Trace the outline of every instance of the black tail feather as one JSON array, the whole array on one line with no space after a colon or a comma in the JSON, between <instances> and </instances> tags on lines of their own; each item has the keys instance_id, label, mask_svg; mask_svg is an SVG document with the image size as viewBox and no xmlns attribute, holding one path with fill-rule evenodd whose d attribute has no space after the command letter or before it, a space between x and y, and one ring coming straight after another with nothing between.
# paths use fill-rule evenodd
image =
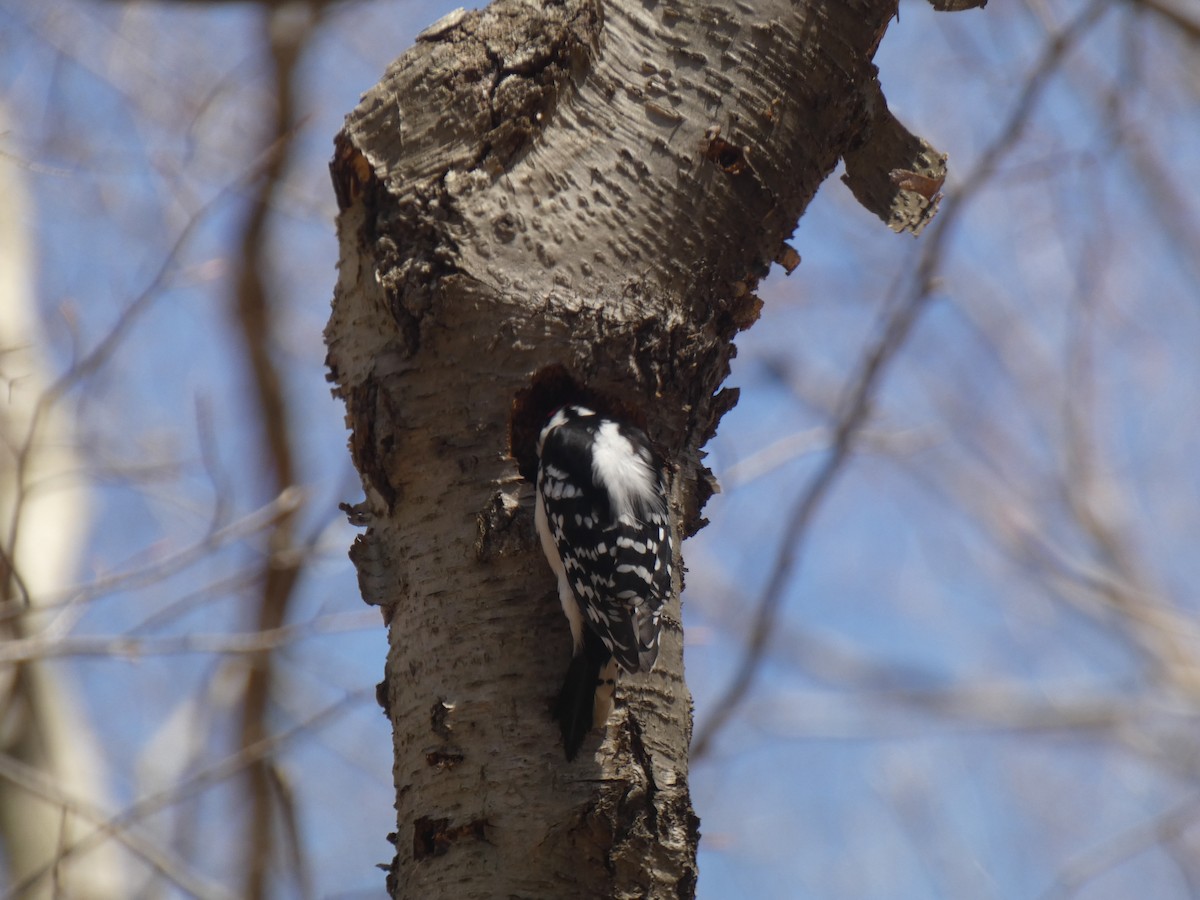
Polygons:
<instances>
[{"instance_id":1,"label":"black tail feather","mask_svg":"<svg viewBox=\"0 0 1200 900\"><path fill-rule=\"evenodd\" d=\"M555 717L559 720L566 760L570 761L575 758L585 737L594 727L596 693L602 671L611 656L598 637L585 627L583 647L571 660L555 709Z\"/></svg>"}]
</instances>

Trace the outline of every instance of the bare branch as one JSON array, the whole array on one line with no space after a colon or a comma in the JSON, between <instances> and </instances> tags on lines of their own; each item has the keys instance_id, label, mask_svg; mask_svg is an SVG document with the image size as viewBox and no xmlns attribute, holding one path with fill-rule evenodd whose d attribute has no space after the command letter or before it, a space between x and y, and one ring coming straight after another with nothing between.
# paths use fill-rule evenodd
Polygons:
<instances>
[{"instance_id":1,"label":"bare branch","mask_svg":"<svg viewBox=\"0 0 1200 900\"><path fill-rule=\"evenodd\" d=\"M270 9L265 18L266 40L274 75L272 143L266 155L263 178L251 204L241 237L233 312L238 335L251 373L265 473L277 491L288 490L297 480L290 416L282 377L273 355L277 314L264 273L269 269L267 230L272 205L289 168L299 116L296 94L296 68L321 19L323 7L315 2ZM305 562L302 555L286 553L294 544L298 509L276 519L267 540L270 551L262 576L262 594L257 617L257 631L266 633L282 627ZM247 768L251 806L246 822L244 895L252 900L267 896L266 872L275 844L271 801L287 804L291 795L271 790L270 768L258 762ZM265 735L273 669L269 651L263 649L252 658L239 725L243 747L253 745ZM284 822L292 820L295 811L282 809Z\"/></svg>"},{"instance_id":2,"label":"bare branch","mask_svg":"<svg viewBox=\"0 0 1200 900\"><path fill-rule=\"evenodd\" d=\"M109 656L133 660L139 658L193 654L250 655L274 651L314 637L378 628L379 615L371 610L351 613L331 614L305 622L281 626L268 630L235 634L193 634L157 637L137 637L126 635L59 636L56 631L8 641L0 646L0 665L55 658Z\"/></svg>"},{"instance_id":3,"label":"bare branch","mask_svg":"<svg viewBox=\"0 0 1200 900\"><path fill-rule=\"evenodd\" d=\"M1200 796L1192 796L1175 807L1143 824L1122 832L1089 851L1079 855L1063 867L1055 881L1041 896L1042 900L1070 897L1090 881L1129 859L1154 847L1174 840L1200 818Z\"/></svg>"},{"instance_id":4,"label":"bare branch","mask_svg":"<svg viewBox=\"0 0 1200 900\"><path fill-rule=\"evenodd\" d=\"M285 745L298 737L325 726L356 702L369 696L370 690L356 692L316 713L288 730L265 737L163 791L148 796L125 810L98 823L94 831L64 848L55 864L75 854L88 850L145 818L240 774L248 767L259 763L276 753ZM53 873L48 867L9 887L3 898L15 900Z\"/></svg>"},{"instance_id":5,"label":"bare branch","mask_svg":"<svg viewBox=\"0 0 1200 900\"><path fill-rule=\"evenodd\" d=\"M0 778L59 807L64 811L88 820L134 853L174 885L188 894L201 900L225 900L234 896L219 886L208 881L192 870L185 861L132 828L114 822L109 812L94 808L89 804L64 793L56 783L39 769L25 764L7 754L0 754ZM13 886L4 895L5 899L21 897L22 886ZM64 847L55 861L56 866L69 854Z\"/></svg>"},{"instance_id":6,"label":"bare branch","mask_svg":"<svg viewBox=\"0 0 1200 900\"><path fill-rule=\"evenodd\" d=\"M794 575L810 524L823 501L851 455L880 382L932 298L935 278L942 264L943 247L965 209L994 176L999 160L1017 143L1041 95L1065 55L1111 6L1104 0L1093 0L1073 21L1049 41L997 138L988 146L960 188L944 203L941 215L930 228L907 296L886 316L880 334L855 373L835 429L833 446L794 508L784 528L783 545L758 603L754 629L733 679L719 697L710 716L697 728L691 750L692 759L702 759L716 733L727 723L752 686L785 595L784 589Z\"/></svg>"}]
</instances>

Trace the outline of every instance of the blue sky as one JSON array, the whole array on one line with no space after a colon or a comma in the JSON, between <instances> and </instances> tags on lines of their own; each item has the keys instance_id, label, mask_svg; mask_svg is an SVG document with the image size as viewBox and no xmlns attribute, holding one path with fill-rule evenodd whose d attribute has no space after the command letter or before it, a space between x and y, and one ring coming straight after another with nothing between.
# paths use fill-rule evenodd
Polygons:
<instances>
[{"instance_id":1,"label":"blue sky","mask_svg":"<svg viewBox=\"0 0 1200 900\"><path fill-rule=\"evenodd\" d=\"M1112 9L1057 70L997 179L971 202L948 244L934 300L887 374L861 447L817 515L756 688L692 773L693 798L702 821L700 898L1187 897L1197 894L1196 827L1125 857L1122 843L1197 793L1196 776L1179 758L1200 701L1152 664L1172 636L1185 661L1200 657L1195 631L1199 355L1200 107L1194 52L1161 20L1131 4ZM200 221L168 279L101 374L69 396L94 461L90 536L79 567L85 579L169 556L202 535L216 514L231 522L265 502L224 303L233 234L246 202L237 180L256 154L270 88L252 8L0 1L0 98L9 116L0 151L23 162L34 199L44 345L59 368L97 341L154 276L190 217ZM332 507L356 496L340 409L328 396L322 339L337 260L327 162L342 117L420 30L454 4L370 3L335 10L301 66L303 120L293 169L270 224L276 286L289 305L281 342L308 500L304 529L317 537L294 620L362 613L361 622L298 643L283 654L290 685L275 716L281 731L341 702L330 723L287 745L319 896L379 896L392 825L389 727L372 700L387 642L359 600L345 551L354 534ZM822 459L834 404L923 248L921 240L893 234L858 206L834 174L821 189L792 240L804 262L789 278L776 270L762 287L764 319L740 337L731 381L743 394L708 449L726 488L705 510L712 524L685 545L688 679L702 726L737 663L744 626L780 545L779 527ZM940 15L906 2L879 50L880 79L894 113L950 157L949 201L1008 115L1048 37L1083 6L1055 1ZM195 695L220 708L221 658L196 655L141 659L83 658L62 664L84 694L121 800L144 791L155 738ZM77 627L84 634L185 634L243 625L249 590L235 580L254 552L234 541L169 580L101 597ZM1066 709L1095 696L1121 706L1119 729L1038 726L1016 714L1037 700ZM1171 612L1151 627L1094 586L1135 572L1145 612ZM740 481L762 448L808 433L807 450ZM989 713L987 690L1019 692L1008 723ZM214 839L196 865L219 872L233 849ZM1054 894L1056 883L1111 857L1072 893ZM199 808L202 818L237 800L216 791ZM346 796L357 797L353 822L329 821ZM931 710L931 694L963 703L956 713ZM238 498L237 509L214 509L219 485ZM1107 528L1125 555L1115 560L1097 536ZM1082 418L1084 438L1071 448L1070 416Z\"/></svg>"}]
</instances>

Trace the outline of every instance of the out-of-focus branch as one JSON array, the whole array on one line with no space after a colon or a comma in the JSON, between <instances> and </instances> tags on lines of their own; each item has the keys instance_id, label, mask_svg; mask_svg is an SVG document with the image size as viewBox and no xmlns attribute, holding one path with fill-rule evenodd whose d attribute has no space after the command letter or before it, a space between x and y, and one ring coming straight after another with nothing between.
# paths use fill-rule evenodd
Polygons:
<instances>
[{"instance_id":1,"label":"out-of-focus branch","mask_svg":"<svg viewBox=\"0 0 1200 900\"><path fill-rule=\"evenodd\" d=\"M12 785L49 803L66 814L77 816L100 829L127 848L173 884L190 896L204 900L228 900L234 896L191 869L185 861L166 849L157 841L140 834L134 829L114 824L110 812L95 807L63 790L61 785L41 770L22 763L8 754L0 754L0 778ZM23 892L34 885L29 884L18 893L15 887L3 896L8 897L28 896Z\"/></svg>"},{"instance_id":2,"label":"out-of-focus branch","mask_svg":"<svg viewBox=\"0 0 1200 900\"><path fill-rule=\"evenodd\" d=\"M190 218L166 255L158 270L140 294L123 309L115 322L95 347L72 365L39 395L23 434L10 436L10 440L16 448L12 479L18 487L17 501L9 514L4 541L0 543L0 564L13 581L25 605L30 604L30 594L14 557L13 548L19 544L24 500L30 489L30 467L45 422L60 399L72 387L96 372L112 357L134 325L163 294L177 263L193 234L222 195L217 196Z\"/></svg>"},{"instance_id":3,"label":"out-of-focus branch","mask_svg":"<svg viewBox=\"0 0 1200 900\"><path fill-rule=\"evenodd\" d=\"M51 634L65 636L89 603L97 598L119 591L128 591L159 583L209 558L220 548L246 539L258 532L268 529L279 516L289 514L300 506L303 494L299 489L293 488L283 492L269 503L238 520L211 532L198 542L154 563L104 577L99 577L66 593L52 594L37 605L40 612L56 612L69 617L48 624L43 633L47 638ZM0 610L0 622L19 614L19 610Z\"/></svg>"},{"instance_id":4,"label":"out-of-focus branch","mask_svg":"<svg viewBox=\"0 0 1200 900\"><path fill-rule=\"evenodd\" d=\"M1161 594L1143 586L1146 581L1128 538L1115 520L1115 503L1111 501L1118 493L1096 460L1090 407L1081 386L1089 380L1077 376L1071 389L1066 392L1063 414L1064 428L1063 496L1068 511L1090 543L1102 567L1113 575L1097 587L1108 606L1121 612L1138 634L1139 642L1150 656L1158 675L1195 697L1200 698L1200 665L1195 653L1195 637L1188 638L1186 632L1150 625L1173 617ZM1077 327L1074 343L1078 346L1087 344L1082 325ZM1088 368L1088 360L1076 361L1076 367ZM1087 355L1085 350L1076 350L1075 358Z\"/></svg>"},{"instance_id":5,"label":"out-of-focus branch","mask_svg":"<svg viewBox=\"0 0 1200 900\"><path fill-rule=\"evenodd\" d=\"M1200 796L1193 796L1161 815L1157 816L1145 823L1125 831L1096 847L1079 855L1062 867L1054 883L1041 896L1041 900L1072 897L1084 884L1125 861L1155 846L1169 842L1200 820Z\"/></svg>"},{"instance_id":6,"label":"out-of-focus branch","mask_svg":"<svg viewBox=\"0 0 1200 900\"><path fill-rule=\"evenodd\" d=\"M833 739L877 737L928 731L907 719L891 725L879 723L880 715L900 707L944 720L938 730L1055 731L1102 730L1111 733L1152 713L1147 702L1114 691L1082 689L1075 685L1031 687L1016 680L968 680L949 683L943 674L919 665L889 662L832 639L784 624L778 627L776 659L837 691L790 695L784 703L774 699L763 715L751 717L784 736ZM733 602L714 602L703 611L721 633L744 641L750 631ZM845 703L846 692L853 692L854 703Z\"/></svg>"},{"instance_id":7,"label":"out-of-focus branch","mask_svg":"<svg viewBox=\"0 0 1200 900\"><path fill-rule=\"evenodd\" d=\"M195 654L250 655L271 652L317 636L378 628L378 615L367 611L326 615L310 621L285 625L271 629L233 634L192 634L156 637L139 637L127 635L106 635L66 636L38 634L0 644L0 664L10 664L57 657L111 656L133 660L146 657Z\"/></svg>"},{"instance_id":8,"label":"out-of-focus branch","mask_svg":"<svg viewBox=\"0 0 1200 900\"><path fill-rule=\"evenodd\" d=\"M220 190L190 217L166 253L161 264L137 297L125 306L105 334L93 348L77 359L39 395L23 435L15 435L10 439L15 447L12 478L19 487L18 501L10 513L5 540L0 543L0 573L6 573L25 606L30 602L29 592L12 552L20 539L23 499L31 489L29 471L38 436L45 422L65 394L105 366L119 350L135 325L167 291L180 261L195 234L227 197L252 181L261 169L254 167ZM11 614L9 610L0 609L0 617Z\"/></svg>"},{"instance_id":9,"label":"out-of-focus branch","mask_svg":"<svg viewBox=\"0 0 1200 900\"><path fill-rule=\"evenodd\" d=\"M296 467L287 401L274 355L278 298L272 298L264 275L269 269L268 225L272 208L288 171L298 115L295 82L296 66L320 20L321 5L308 3L268 9L265 13L266 40L272 65L274 113L263 176L249 209L241 237L233 312L237 330L252 379L252 393L256 403L265 477L281 492L296 484ZM266 897L266 876L274 851L273 802L284 802L286 795L273 791L270 766L264 757L248 767L250 810L246 823L244 897L255 900ZM277 519L268 538L268 550L255 631L270 632L282 627L303 565L303 555L294 552L298 510ZM240 722L240 743L245 747L257 745L269 734L268 715L273 669L270 651L265 649L251 656ZM302 870L297 878L303 892L308 880ZM292 810L280 809L284 821L295 815Z\"/></svg>"},{"instance_id":10,"label":"out-of-focus branch","mask_svg":"<svg viewBox=\"0 0 1200 900\"><path fill-rule=\"evenodd\" d=\"M268 759L292 741L326 725L357 702L370 696L374 689L364 689L350 694L287 730L273 734L253 744L241 748L237 752L165 789L144 798L125 810L98 823L92 832L61 848L55 864L88 850L107 840L119 829L127 829L146 818L243 773L247 768ZM16 900L44 879L52 876L54 867L47 867L9 886L2 900Z\"/></svg>"},{"instance_id":11,"label":"out-of-focus branch","mask_svg":"<svg viewBox=\"0 0 1200 900\"><path fill-rule=\"evenodd\" d=\"M78 563L88 511L88 488L81 475L73 420L61 409L44 406L53 370L40 353L34 282L35 254L24 174L5 157L0 160L0 497L0 645L10 645L43 626L42 599L68 584ZM101 747L80 710L77 685L38 659L0 667L0 728L3 760L96 810L108 804ZM59 842L73 839L88 823L67 806L0 776L0 841L6 875L12 880L55 861ZM127 857L111 846L57 869L54 893L90 900L124 893ZM23 900L49 900L50 889L28 894ZM0 134L9 122L6 110L0 108Z\"/></svg>"},{"instance_id":12,"label":"out-of-focus branch","mask_svg":"<svg viewBox=\"0 0 1200 900\"><path fill-rule=\"evenodd\" d=\"M692 760L703 758L716 734L727 723L753 684L784 598L784 589L794 575L809 527L819 507L849 459L883 377L933 296L936 276L942 265L943 249L963 213L995 175L999 161L1017 144L1041 95L1066 54L1111 5L1105 0L1094 0L1048 42L996 139L988 146L962 184L944 204L940 216L927 231L920 258L907 295L886 315L879 335L855 374L836 424L834 441L829 454L809 483L785 524L783 544L757 606L755 625L735 675L716 703L712 714L697 729L691 752Z\"/></svg>"},{"instance_id":13,"label":"out-of-focus branch","mask_svg":"<svg viewBox=\"0 0 1200 900\"><path fill-rule=\"evenodd\" d=\"M1176 29L1183 35L1193 40L1200 40L1200 20L1186 16L1181 10L1171 3L1163 0L1128 0L1135 6L1141 7L1156 15Z\"/></svg>"},{"instance_id":14,"label":"out-of-focus branch","mask_svg":"<svg viewBox=\"0 0 1200 900\"><path fill-rule=\"evenodd\" d=\"M750 483L799 458L828 450L832 443L833 433L825 427L817 427L787 436L736 462L722 472L721 483L726 490L732 490ZM928 437L914 430L902 431L869 430L864 428L859 435L856 448L860 451L866 449L885 454L898 454L914 452L928 445Z\"/></svg>"},{"instance_id":15,"label":"out-of-focus branch","mask_svg":"<svg viewBox=\"0 0 1200 900\"><path fill-rule=\"evenodd\" d=\"M1088 732L1113 734L1126 723L1140 720L1137 701L1111 693L1062 690L1047 698L1042 690L1005 683L963 683L940 689L903 688L855 692L852 710L841 697L831 700L828 694L786 696L784 702L771 701L769 709L755 710L755 720L766 722L774 735L789 738L844 740L919 736L934 733L1073 733ZM895 714L902 706L905 716Z\"/></svg>"}]
</instances>

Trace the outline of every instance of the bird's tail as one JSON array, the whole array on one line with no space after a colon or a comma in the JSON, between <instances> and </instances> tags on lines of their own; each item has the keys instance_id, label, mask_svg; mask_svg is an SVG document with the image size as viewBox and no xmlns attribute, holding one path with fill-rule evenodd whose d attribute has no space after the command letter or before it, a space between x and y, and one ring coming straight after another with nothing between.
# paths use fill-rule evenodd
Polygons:
<instances>
[{"instance_id":1,"label":"bird's tail","mask_svg":"<svg viewBox=\"0 0 1200 900\"><path fill-rule=\"evenodd\" d=\"M555 717L559 720L566 760L573 760L588 732L606 723L611 710L615 687L616 667L615 661L598 636L585 626L582 646L572 658L555 709Z\"/></svg>"}]
</instances>

